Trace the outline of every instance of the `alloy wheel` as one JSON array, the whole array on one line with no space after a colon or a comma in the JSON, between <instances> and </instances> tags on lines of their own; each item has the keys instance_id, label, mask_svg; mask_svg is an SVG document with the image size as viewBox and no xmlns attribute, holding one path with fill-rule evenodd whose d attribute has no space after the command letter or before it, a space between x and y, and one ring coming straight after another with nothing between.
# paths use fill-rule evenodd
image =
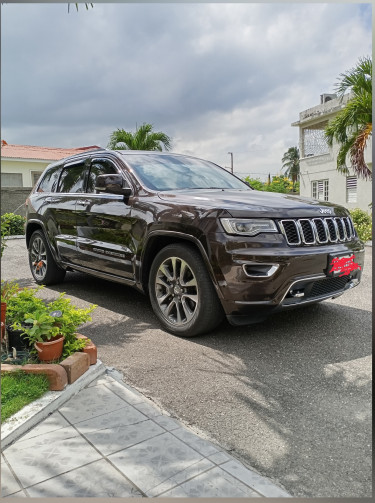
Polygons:
<instances>
[{"instance_id":1,"label":"alloy wheel","mask_svg":"<svg viewBox=\"0 0 375 503\"><path fill-rule=\"evenodd\" d=\"M178 257L169 257L161 263L158 269L155 280L155 290L157 303L164 317L171 323L178 325L183 325L189 322L193 317L198 307L198 285L197 280L192 270L186 261Z\"/></svg>"}]
</instances>

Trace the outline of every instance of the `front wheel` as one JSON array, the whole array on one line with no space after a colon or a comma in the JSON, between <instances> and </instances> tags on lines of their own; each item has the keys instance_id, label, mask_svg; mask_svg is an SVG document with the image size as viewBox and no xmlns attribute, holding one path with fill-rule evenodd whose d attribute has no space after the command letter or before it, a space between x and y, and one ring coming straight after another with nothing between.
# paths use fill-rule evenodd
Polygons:
<instances>
[{"instance_id":1,"label":"front wheel","mask_svg":"<svg viewBox=\"0 0 375 503\"><path fill-rule=\"evenodd\" d=\"M167 330L175 335L186 337L191 337L211 331L222 321L224 314L215 289L200 254L191 245L174 244L167 246L158 253L151 267L149 282L149 291L151 303L156 316Z\"/></svg>"},{"instance_id":2,"label":"front wheel","mask_svg":"<svg viewBox=\"0 0 375 503\"><path fill-rule=\"evenodd\" d=\"M62 282L65 276L66 272L57 265L52 255L43 232L38 230L31 235L29 246L29 263L31 272L36 282L41 285L50 285Z\"/></svg>"}]
</instances>

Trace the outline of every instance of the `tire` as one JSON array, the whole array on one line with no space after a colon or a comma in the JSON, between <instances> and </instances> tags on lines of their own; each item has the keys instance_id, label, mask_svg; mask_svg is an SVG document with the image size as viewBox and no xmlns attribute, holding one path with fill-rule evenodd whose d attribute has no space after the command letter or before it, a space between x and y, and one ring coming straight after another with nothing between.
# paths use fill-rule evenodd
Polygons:
<instances>
[{"instance_id":1,"label":"tire","mask_svg":"<svg viewBox=\"0 0 375 503\"><path fill-rule=\"evenodd\" d=\"M66 273L66 271L60 268L56 263L51 253L44 234L41 230L36 230L32 235L30 239L28 251L29 255L29 263L31 272L36 282L40 285L51 285L59 283L63 281Z\"/></svg>"},{"instance_id":2,"label":"tire","mask_svg":"<svg viewBox=\"0 0 375 503\"><path fill-rule=\"evenodd\" d=\"M149 279L149 292L152 308L164 328L172 334L184 337L193 337L213 330L224 318L224 313L216 292L203 260L198 251L190 245L173 244L165 247L156 256L151 267Z\"/></svg>"}]
</instances>

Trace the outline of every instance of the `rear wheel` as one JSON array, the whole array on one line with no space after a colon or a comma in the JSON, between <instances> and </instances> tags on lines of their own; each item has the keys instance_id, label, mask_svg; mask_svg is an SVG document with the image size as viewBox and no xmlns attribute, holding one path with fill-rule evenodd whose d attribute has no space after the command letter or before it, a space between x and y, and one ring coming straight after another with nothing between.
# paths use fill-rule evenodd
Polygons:
<instances>
[{"instance_id":1,"label":"rear wheel","mask_svg":"<svg viewBox=\"0 0 375 503\"><path fill-rule=\"evenodd\" d=\"M149 282L149 289L151 304L156 315L164 327L173 334L188 337L192 337L212 330L222 321L224 314L216 292L201 256L191 245L174 244L167 246L158 253L151 267Z\"/></svg>"},{"instance_id":2,"label":"rear wheel","mask_svg":"<svg viewBox=\"0 0 375 503\"><path fill-rule=\"evenodd\" d=\"M29 263L31 272L36 282L41 285L50 285L62 282L65 276L66 272L57 265L48 246L46 239L42 231L38 230L31 235L29 246Z\"/></svg>"}]
</instances>

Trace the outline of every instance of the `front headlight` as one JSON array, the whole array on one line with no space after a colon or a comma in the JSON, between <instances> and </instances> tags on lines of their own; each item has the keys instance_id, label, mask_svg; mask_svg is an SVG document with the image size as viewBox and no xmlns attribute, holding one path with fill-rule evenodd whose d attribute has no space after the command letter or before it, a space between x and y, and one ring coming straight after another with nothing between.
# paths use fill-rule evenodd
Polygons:
<instances>
[{"instance_id":1,"label":"front headlight","mask_svg":"<svg viewBox=\"0 0 375 503\"><path fill-rule=\"evenodd\" d=\"M273 220L265 219L253 219L225 218L220 219L225 231L229 234L252 236L262 233L278 232L275 222Z\"/></svg>"}]
</instances>

